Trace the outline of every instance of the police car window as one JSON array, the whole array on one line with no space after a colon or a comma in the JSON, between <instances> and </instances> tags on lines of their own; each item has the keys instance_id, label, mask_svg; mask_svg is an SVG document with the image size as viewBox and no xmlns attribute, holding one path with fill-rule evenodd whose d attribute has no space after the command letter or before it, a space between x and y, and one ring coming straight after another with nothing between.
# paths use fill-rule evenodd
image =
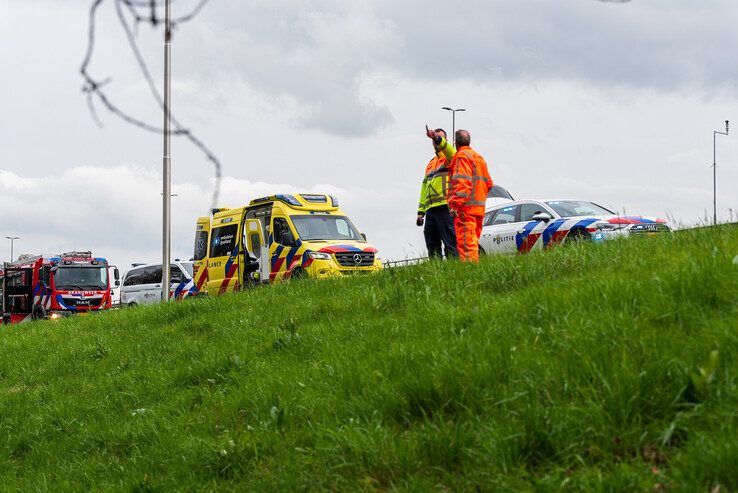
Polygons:
<instances>
[{"instance_id":1,"label":"police car window","mask_svg":"<svg viewBox=\"0 0 738 493\"><path fill-rule=\"evenodd\" d=\"M488 226L492 224L492 220L494 216L497 211L492 211L485 214L483 222L483 226Z\"/></svg>"},{"instance_id":2,"label":"police car window","mask_svg":"<svg viewBox=\"0 0 738 493\"><path fill-rule=\"evenodd\" d=\"M534 215L541 212L546 212L544 208L541 205L532 203L526 203L521 205L520 221L531 221Z\"/></svg>"},{"instance_id":3,"label":"police car window","mask_svg":"<svg viewBox=\"0 0 738 493\"><path fill-rule=\"evenodd\" d=\"M173 264L170 269L170 278L171 282L183 282L185 281L185 277L181 270L178 266Z\"/></svg>"},{"instance_id":4,"label":"police car window","mask_svg":"<svg viewBox=\"0 0 738 493\"><path fill-rule=\"evenodd\" d=\"M194 250L194 260L200 260L204 259L207 255L208 237L208 231L197 231L196 234Z\"/></svg>"},{"instance_id":5,"label":"police car window","mask_svg":"<svg viewBox=\"0 0 738 493\"><path fill-rule=\"evenodd\" d=\"M517 222L516 218L520 206L511 206L509 207L505 207L497 210L494 216L493 216L491 224L494 225L507 224Z\"/></svg>"},{"instance_id":6,"label":"police car window","mask_svg":"<svg viewBox=\"0 0 738 493\"><path fill-rule=\"evenodd\" d=\"M145 267L143 275L141 284L160 284L162 279L162 269L161 264L156 266Z\"/></svg>"},{"instance_id":7,"label":"police car window","mask_svg":"<svg viewBox=\"0 0 738 493\"><path fill-rule=\"evenodd\" d=\"M189 275L191 278L194 274L193 273L193 263L191 262L182 262L181 265L184 269Z\"/></svg>"},{"instance_id":8,"label":"police car window","mask_svg":"<svg viewBox=\"0 0 738 493\"><path fill-rule=\"evenodd\" d=\"M238 227L237 223L232 225L219 227L213 230L210 248L210 256L211 258L231 255L234 251L236 244Z\"/></svg>"},{"instance_id":9,"label":"police car window","mask_svg":"<svg viewBox=\"0 0 738 493\"><path fill-rule=\"evenodd\" d=\"M123 285L126 286L131 286L141 284L142 279L142 275L145 269L134 269L129 271L125 278Z\"/></svg>"},{"instance_id":10,"label":"police car window","mask_svg":"<svg viewBox=\"0 0 738 493\"><path fill-rule=\"evenodd\" d=\"M562 200L560 201L552 201L546 202L554 211L562 217L591 216L598 216L615 214L614 212L591 202L583 201Z\"/></svg>"}]
</instances>

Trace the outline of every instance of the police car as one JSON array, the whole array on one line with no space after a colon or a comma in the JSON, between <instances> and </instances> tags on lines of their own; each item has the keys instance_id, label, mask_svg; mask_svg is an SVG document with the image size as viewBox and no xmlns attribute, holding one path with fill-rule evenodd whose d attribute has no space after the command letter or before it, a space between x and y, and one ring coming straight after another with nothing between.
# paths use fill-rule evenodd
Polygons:
<instances>
[{"instance_id":1,"label":"police car","mask_svg":"<svg viewBox=\"0 0 738 493\"><path fill-rule=\"evenodd\" d=\"M565 242L579 239L586 240L599 241L629 234L654 234L671 231L664 219L619 215L612 211L593 202L578 200L517 200L488 207L484 219L482 234L479 243L480 253L526 253L535 249L543 249Z\"/></svg>"}]
</instances>

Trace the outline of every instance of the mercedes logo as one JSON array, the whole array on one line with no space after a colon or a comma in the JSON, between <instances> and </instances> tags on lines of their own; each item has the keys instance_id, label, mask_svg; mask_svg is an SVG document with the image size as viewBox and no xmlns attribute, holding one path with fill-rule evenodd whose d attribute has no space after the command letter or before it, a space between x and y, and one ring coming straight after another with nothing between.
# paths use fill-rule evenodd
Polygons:
<instances>
[{"instance_id":1,"label":"mercedes logo","mask_svg":"<svg viewBox=\"0 0 738 493\"><path fill-rule=\"evenodd\" d=\"M357 265L360 265L362 261L362 257L361 254L358 253L353 256L354 263Z\"/></svg>"}]
</instances>

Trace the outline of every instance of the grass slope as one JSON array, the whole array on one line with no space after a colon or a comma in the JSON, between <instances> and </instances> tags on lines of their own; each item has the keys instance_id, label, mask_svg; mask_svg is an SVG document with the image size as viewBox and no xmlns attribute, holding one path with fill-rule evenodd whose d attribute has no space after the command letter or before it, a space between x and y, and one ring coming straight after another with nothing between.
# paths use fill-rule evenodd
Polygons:
<instances>
[{"instance_id":1,"label":"grass slope","mask_svg":"<svg viewBox=\"0 0 738 493\"><path fill-rule=\"evenodd\" d=\"M522 257L484 259L478 266L436 262L367 276L320 282L305 280L224 297L112 312L105 315L0 329L0 485L7 490L128 490L132 491L213 490L463 490L686 491L738 491L738 267L732 263L738 252L738 228L725 227L594 245L577 245Z\"/></svg>"}]
</instances>

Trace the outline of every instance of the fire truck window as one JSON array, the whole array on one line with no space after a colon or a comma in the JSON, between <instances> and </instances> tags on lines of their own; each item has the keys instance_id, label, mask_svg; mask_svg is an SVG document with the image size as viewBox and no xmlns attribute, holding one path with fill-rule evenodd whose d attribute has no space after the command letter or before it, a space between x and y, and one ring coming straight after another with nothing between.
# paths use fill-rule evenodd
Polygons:
<instances>
[{"instance_id":1,"label":"fire truck window","mask_svg":"<svg viewBox=\"0 0 738 493\"><path fill-rule=\"evenodd\" d=\"M237 223L232 225L219 227L213 230L210 248L210 257L213 258L225 256L230 256L236 249L238 227Z\"/></svg>"},{"instance_id":2,"label":"fire truck window","mask_svg":"<svg viewBox=\"0 0 738 493\"><path fill-rule=\"evenodd\" d=\"M142 284L160 284L162 279L162 269L161 265L156 266L146 267L143 275Z\"/></svg>"},{"instance_id":3,"label":"fire truck window","mask_svg":"<svg viewBox=\"0 0 738 493\"><path fill-rule=\"evenodd\" d=\"M40 272L40 279L46 286L50 286L50 271L48 266L43 266Z\"/></svg>"},{"instance_id":4,"label":"fire truck window","mask_svg":"<svg viewBox=\"0 0 738 493\"><path fill-rule=\"evenodd\" d=\"M204 259L207 255L208 237L208 231L197 231L196 234L194 252L194 260L200 260Z\"/></svg>"}]
</instances>

